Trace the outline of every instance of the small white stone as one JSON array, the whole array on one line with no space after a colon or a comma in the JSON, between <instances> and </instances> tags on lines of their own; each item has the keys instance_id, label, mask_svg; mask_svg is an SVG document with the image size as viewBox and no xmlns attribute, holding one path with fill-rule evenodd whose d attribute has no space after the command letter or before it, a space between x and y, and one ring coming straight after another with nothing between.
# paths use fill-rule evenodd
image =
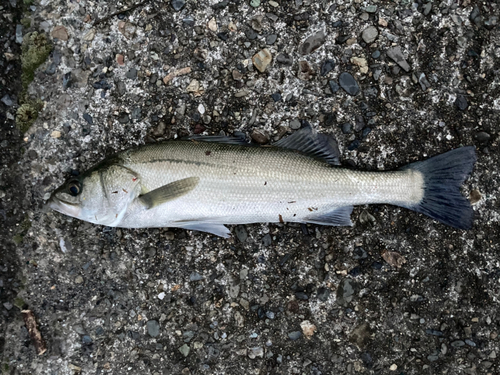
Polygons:
<instances>
[{"instance_id":1,"label":"small white stone","mask_svg":"<svg viewBox=\"0 0 500 375\"><path fill-rule=\"evenodd\" d=\"M266 48L264 48L252 57L252 61L255 67L262 73L266 70L267 66L271 63L272 59L272 55L270 51Z\"/></svg>"},{"instance_id":2,"label":"small white stone","mask_svg":"<svg viewBox=\"0 0 500 375\"><path fill-rule=\"evenodd\" d=\"M305 320L300 323L300 324L302 331L306 338L310 339L314 334L317 328L317 327L308 320Z\"/></svg>"},{"instance_id":3,"label":"small white stone","mask_svg":"<svg viewBox=\"0 0 500 375\"><path fill-rule=\"evenodd\" d=\"M198 343L197 341L193 343L193 349L201 349L203 346L203 344L199 342Z\"/></svg>"},{"instance_id":4,"label":"small white stone","mask_svg":"<svg viewBox=\"0 0 500 375\"><path fill-rule=\"evenodd\" d=\"M264 354L264 351L262 347L254 347L248 349L248 356L250 359L254 359L258 357L263 358Z\"/></svg>"},{"instance_id":5,"label":"small white stone","mask_svg":"<svg viewBox=\"0 0 500 375\"><path fill-rule=\"evenodd\" d=\"M391 370L389 371L396 371L398 367L396 364L392 364L389 369Z\"/></svg>"},{"instance_id":6,"label":"small white stone","mask_svg":"<svg viewBox=\"0 0 500 375\"><path fill-rule=\"evenodd\" d=\"M360 72L364 74L366 74L368 71L368 66L366 58L352 57L351 60L352 63L360 67Z\"/></svg>"},{"instance_id":7,"label":"small white stone","mask_svg":"<svg viewBox=\"0 0 500 375\"><path fill-rule=\"evenodd\" d=\"M92 41L94 38L96 34L96 31L93 27L84 37L83 39L87 41Z\"/></svg>"},{"instance_id":8,"label":"small white stone","mask_svg":"<svg viewBox=\"0 0 500 375\"><path fill-rule=\"evenodd\" d=\"M194 94L194 96L199 96L203 93L203 89L201 88L200 83L196 80L192 80L188 86L187 85L186 91Z\"/></svg>"},{"instance_id":9,"label":"small white stone","mask_svg":"<svg viewBox=\"0 0 500 375\"><path fill-rule=\"evenodd\" d=\"M198 109L199 113L203 115L205 113L205 109L204 105L200 103L198 107Z\"/></svg>"},{"instance_id":10,"label":"small white stone","mask_svg":"<svg viewBox=\"0 0 500 375\"><path fill-rule=\"evenodd\" d=\"M207 25L210 30L214 32L216 32L218 28L217 25L215 18L212 18L208 23Z\"/></svg>"},{"instance_id":11,"label":"small white stone","mask_svg":"<svg viewBox=\"0 0 500 375\"><path fill-rule=\"evenodd\" d=\"M61 132L59 131L54 131L51 133L51 137L54 138L60 138L61 136Z\"/></svg>"},{"instance_id":12,"label":"small white stone","mask_svg":"<svg viewBox=\"0 0 500 375\"><path fill-rule=\"evenodd\" d=\"M165 298L165 294L166 293L162 292L158 294L158 298L161 300L163 300Z\"/></svg>"}]
</instances>

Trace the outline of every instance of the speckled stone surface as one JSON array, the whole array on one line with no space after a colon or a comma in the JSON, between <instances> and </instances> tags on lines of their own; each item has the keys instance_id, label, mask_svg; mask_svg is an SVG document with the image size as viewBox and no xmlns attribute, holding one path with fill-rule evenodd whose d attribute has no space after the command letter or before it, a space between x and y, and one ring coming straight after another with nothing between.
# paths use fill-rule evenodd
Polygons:
<instances>
[{"instance_id":1,"label":"speckled stone surface","mask_svg":"<svg viewBox=\"0 0 500 375\"><path fill-rule=\"evenodd\" d=\"M2 371L10 374L498 374L500 274L499 202L500 35L497 3L466 0L449 2L295 1L172 1L139 3L129 11L121 12L134 4L114 1L40 2L26 8L17 0L2 3L0 85L0 220L1 230L0 290ZM266 223L232 227L233 238L225 240L207 234L176 229L125 230L96 226L41 209L46 199L71 173L82 172L111 153L136 145L195 134L243 134L263 142L273 142L299 128L301 119L338 140L344 166L366 170L388 170L464 145L476 145L478 161L462 192L474 203L476 218L472 231L455 230L416 213L386 205L356 207L352 215L353 227L344 228ZM15 130L14 119L19 103L20 37L33 30L45 31L54 46L50 57L37 71L27 93L45 104L35 123L24 135ZM21 317L21 308L32 309L49 350L38 357ZM349 73L360 87L355 97L338 88L340 74ZM252 57L261 55L257 68Z\"/></svg>"}]
</instances>

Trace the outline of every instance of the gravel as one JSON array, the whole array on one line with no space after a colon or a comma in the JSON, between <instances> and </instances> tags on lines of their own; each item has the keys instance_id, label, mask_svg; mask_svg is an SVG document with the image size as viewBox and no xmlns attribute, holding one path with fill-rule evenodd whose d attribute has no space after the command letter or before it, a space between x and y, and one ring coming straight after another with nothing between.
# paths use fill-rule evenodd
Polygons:
<instances>
[{"instance_id":1,"label":"gravel","mask_svg":"<svg viewBox=\"0 0 500 375\"><path fill-rule=\"evenodd\" d=\"M292 130L297 130L301 128L301 122L297 119L292 119L289 124L289 125Z\"/></svg>"},{"instance_id":2,"label":"gravel","mask_svg":"<svg viewBox=\"0 0 500 375\"><path fill-rule=\"evenodd\" d=\"M352 131L352 125L349 123L343 123L341 126L342 132L345 134L350 134Z\"/></svg>"},{"instance_id":3,"label":"gravel","mask_svg":"<svg viewBox=\"0 0 500 375\"><path fill-rule=\"evenodd\" d=\"M13 105L14 103L10 96L7 94L3 96L1 100L5 105L9 107Z\"/></svg>"},{"instance_id":4,"label":"gravel","mask_svg":"<svg viewBox=\"0 0 500 375\"><path fill-rule=\"evenodd\" d=\"M155 337L159 336L160 332L160 326L157 320L151 320L147 322L147 330L148 334L152 337Z\"/></svg>"},{"instance_id":5,"label":"gravel","mask_svg":"<svg viewBox=\"0 0 500 375\"><path fill-rule=\"evenodd\" d=\"M343 279L339 284L338 288L337 289L337 303L342 306L346 306L351 302L354 297L356 285L352 280L348 279Z\"/></svg>"},{"instance_id":6,"label":"gravel","mask_svg":"<svg viewBox=\"0 0 500 375\"><path fill-rule=\"evenodd\" d=\"M324 44L326 40L326 36L324 31L322 30L308 37L299 48L299 53L302 55L306 55L310 54Z\"/></svg>"},{"instance_id":7,"label":"gravel","mask_svg":"<svg viewBox=\"0 0 500 375\"><path fill-rule=\"evenodd\" d=\"M178 12L179 11L185 6L186 2L183 0L171 0L171 5L174 10Z\"/></svg>"},{"instance_id":8,"label":"gravel","mask_svg":"<svg viewBox=\"0 0 500 375\"><path fill-rule=\"evenodd\" d=\"M340 74L339 79L339 84L348 94L353 96L357 95L360 91L360 87L355 79L351 74L347 72L344 72Z\"/></svg>"},{"instance_id":9,"label":"gravel","mask_svg":"<svg viewBox=\"0 0 500 375\"><path fill-rule=\"evenodd\" d=\"M260 51L252 57L252 61L254 65L259 71L263 73L271 62L272 60L272 55L270 51L266 48Z\"/></svg>"},{"instance_id":10,"label":"gravel","mask_svg":"<svg viewBox=\"0 0 500 375\"><path fill-rule=\"evenodd\" d=\"M387 56L391 58L393 60L402 68L407 72L409 72L411 68L410 67L408 63L404 57L400 46L394 46L396 47L389 48L387 51Z\"/></svg>"},{"instance_id":11,"label":"gravel","mask_svg":"<svg viewBox=\"0 0 500 375\"><path fill-rule=\"evenodd\" d=\"M137 69L135 68L130 68L127 72L125 76L130 79L136 79L137 77Z\"/></svg>"},{"instance_id":12,"label":"gravel","mask_svg":"<svg viewBox=\"0 0 500 375\"><path fill-rule=\"evenodd\" d=\"M369 27L362 31L362 39L367 43L372 43L377 37L378 36L378 32L377 28L373 26L369 26Z\"/></svg>"},{"instance_id":13,"label":"gravel","mask_svg":"<svg viewBox=\"0 0 500 375\"><path fill-rule=\"evenodd\" d=\"M320 72L321 76L325 76L326 75L335 68L335 61L331 59L327 59L322 63Z\"/></svg>"},{"instance_id":14,"label":"gravel","mask_svg":"<svg viewBox=\"0 0 500 375\"><path fill-rule=\"evenodd\" d=\"M333 80L329 80L328 84L330 89L333 94L337 92L340 88L340 87L337 82L336 82Z\"/></svg>"},{"instance_id":15,"label":"gravel","mask_svg":"<svg viewBox=\"0 0 500 375\"><path fill-rule=\"evenodd\" d=\"M271 45L273 45L276 41L278 37L278 35L276 34L271 34L266 37L266 44Z\"/></svg>"},{"instance_id":16,"label":"gravel","mask_svg":"<svg viewBox=\"0 0 500 375\"><path fill-rule=\"evenodd\" d=\"M189 355L190 351L190 347L186 344L182 345L179 349L179 352L185 357L187 357Z\"/></svg>"},{"instance_id":17,"label":"gravel","mask_svg":"<svg viewBox=\"0 0 500 375\"><path fill-rule=\"evenodd\" d=\"M247 230L246 229L244 225L239 225L235 227L235 234L238 239L241 243L243 243L247 240L248 236Z\"/></svg>"},{"instance_id":18,"label":"gravel","mask_svg":"<svg viewBox=\"0 0 500 375\"><path fill-rule=\"evenodd\" d=\"M469 107L468 102L464 95L458 95L455 101L455 105L459 110L464 111Z\"/></svg>"},{"instance_id":19,"label":"gravel","mask_svg":"<svg viewBox=\"0 0 500 375\"><path fill-rule=\"evenodd\" d=\"M288 333L288 337L292 340L295 341L301 338L302 336L302 332L298 331L293 331Z\"/></svg>"},{"instance_id":20,"label":"gravel","mask_svg":"<svg viewBox=\"0 0 500 375\"><path fill-rule=\"evenodd\" d=\"M83 114L83 118L88 124L92 125L93 124L93 120L92 116L87 113L85 113Z\"/></svg>"}]
</instances>

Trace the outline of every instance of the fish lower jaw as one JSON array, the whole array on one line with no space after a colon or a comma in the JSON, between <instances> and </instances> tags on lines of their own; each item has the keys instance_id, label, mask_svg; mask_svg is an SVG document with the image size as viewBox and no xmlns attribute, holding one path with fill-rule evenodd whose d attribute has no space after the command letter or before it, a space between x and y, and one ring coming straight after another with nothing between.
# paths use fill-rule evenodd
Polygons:
<instances>
[{"instance_id":1,"label":"fish lower jaw","mask_svg":"<svg viewBox=\"0 0 500 375\"><path fill-rule=\"evenodd\" d=\"M55 198L52 198L47 204L49 208L55 211L68 216L76 218L80 218L81 214L81 208L75 205L74 205L67 203Z\"/></svg>"}]
</instances>

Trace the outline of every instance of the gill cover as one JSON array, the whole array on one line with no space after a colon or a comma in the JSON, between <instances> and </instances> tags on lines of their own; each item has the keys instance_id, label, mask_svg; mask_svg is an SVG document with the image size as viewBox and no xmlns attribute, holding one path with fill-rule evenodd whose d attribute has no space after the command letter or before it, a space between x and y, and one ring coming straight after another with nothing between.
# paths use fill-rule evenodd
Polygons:
<instances>
[{"instance_id":1,"label":"gill cover","mask_svg":"<svg viewBox=\"0 0 500 375\"><path fill-rule=\"evenodd\" d=\"M121 221L129 205L141 192L140 180L137 174L125 167L118 165L111 165L93 172L98 174L103 197L101 207L95 215L95 219L97 223L110 226L115 226ZM85 191L85 179L83 185L83 191Z\"/></svg>"}]
</instances>

